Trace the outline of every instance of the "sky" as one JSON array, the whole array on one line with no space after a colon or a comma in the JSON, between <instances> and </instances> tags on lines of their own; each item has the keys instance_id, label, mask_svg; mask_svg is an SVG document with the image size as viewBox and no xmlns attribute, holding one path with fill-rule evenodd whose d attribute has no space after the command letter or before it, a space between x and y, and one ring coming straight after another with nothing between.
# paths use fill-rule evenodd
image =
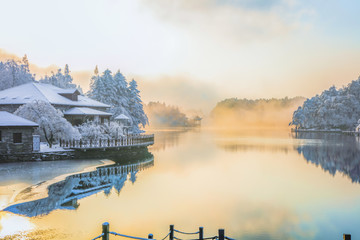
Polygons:
<instances>
[{"instance_id":1,"label":"sky","mask_svg":"<svg viewBox=\"0 0 360 240\"><path fill-rule=\"evenodd\" d=\"M261 98L305 96L310 97L333 85L341 87L358 78L360 71L360 16L357 12L360 8L360 1L352 0L179 0L84 0L75 1L17 0L10 1L0 0L2 10L0 16L2 27L0 31L0 58L26 55L32 64L32 70L40 76L66 64L70 66L75 82L79 83L87 91L90 77L97 64L101 72L108 68L114 72L119 69L130 81L133 77L138 81L144 101L160 101L196 108L206 108L225 98L233 97L242 98Z\"/></svg>"}]
</instances>

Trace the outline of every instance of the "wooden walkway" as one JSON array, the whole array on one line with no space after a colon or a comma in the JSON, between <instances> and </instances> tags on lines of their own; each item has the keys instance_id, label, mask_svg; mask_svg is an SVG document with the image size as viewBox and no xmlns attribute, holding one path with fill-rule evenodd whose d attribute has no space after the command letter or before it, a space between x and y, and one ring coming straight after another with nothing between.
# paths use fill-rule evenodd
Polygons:
<instances>
[{"instance_id":1,"label":"wooden walkway","mask_svg":"<svg viewBox=\"0 0 360 240\"><path fill-rule=\"evenodd\" d=\"M82 150L93 149L104 149L102 150L111 149L116 149L132 147L139 147L153 145L154 143L154 134L147 135L129 135L125 137L117 139L109 139L87 140L69 140L71 141L60 140L60 146L66 149Z\"/></svg>"}]
</instances>

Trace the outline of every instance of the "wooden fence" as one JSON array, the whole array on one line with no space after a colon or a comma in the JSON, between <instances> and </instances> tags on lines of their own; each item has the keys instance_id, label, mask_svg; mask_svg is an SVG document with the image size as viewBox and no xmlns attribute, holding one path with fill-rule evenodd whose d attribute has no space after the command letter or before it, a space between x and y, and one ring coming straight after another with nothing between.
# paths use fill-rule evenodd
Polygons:
<instances>
[{"instance_id":1,"label":"wooden fence","mask_svg":"<svg viewBox=\"0 0 360 240\"><path fill-rule=\"evenodd\" d=\"M124 238L128 238L138 240L157 240L155 239L162 240L168 239L171 240L236 240L233 238L229 237L225 235L225 230L223 229L219 229L218 231L218 235L214 236L204 237L204 228L199 226L199 230L195 232L186 232L180 231L174 228L174 225L170 225L170 230L166 236L158 238L154 238L153 234L149 233L147 237L138 237L127 235L122 234L115 232L110 231L109 224L110 223L106 222L102 224L102 234L92 239L93 240L99 239L106 240L110 240L110 235L118 236ZM186 239L180 238L175 236L175 233L181 235L193 235ZM351 240L351 235L349 234L343 234L343 240Z\"/></svg>"},{"instance_id":2,"label":"wooden fence","mask_svg":"<svg viewBox=\"0 0 360 240\"><path fill-rule=\"evenodd\" d=\"M168 238L170 240L188 240L176 237L175 234L176 233L180 235L196 235L190 239L192 240L235 240L235 239L225 236L225 230L223 229L219 229L218 231L218 235L216 236L204 237L204 231L203 227L199 227L199 230L196 232L185 232L178 230L174 228L174 225L170 225L170 230L166 236L161 238L156 238L159 240L164 240ZM147 237L138 237L127 235L122 234L115 232L110 231L109 224L108 222L104 222L102 226L102 234L92 239L93 240L100 239L105 240L109 240L111 235L127 238L139 240L148 240L150 239L155 240L153 234L149 233Z\"/></svg>"}]
</instances>

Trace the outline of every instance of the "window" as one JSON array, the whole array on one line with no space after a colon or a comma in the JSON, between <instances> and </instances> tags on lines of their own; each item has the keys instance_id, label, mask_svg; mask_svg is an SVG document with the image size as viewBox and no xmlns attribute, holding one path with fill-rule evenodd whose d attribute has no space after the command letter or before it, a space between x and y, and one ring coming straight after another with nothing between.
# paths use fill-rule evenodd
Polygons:
<instances>
[{"instance_id":1,"label":"window","mask_svg":"<svg viewBox=\"0 0 360 240\"><path fill-rule=\"evenodd\" d=\"M13 143L22 143L22 133L13 133Z\"/></svg>"}]
</instances>

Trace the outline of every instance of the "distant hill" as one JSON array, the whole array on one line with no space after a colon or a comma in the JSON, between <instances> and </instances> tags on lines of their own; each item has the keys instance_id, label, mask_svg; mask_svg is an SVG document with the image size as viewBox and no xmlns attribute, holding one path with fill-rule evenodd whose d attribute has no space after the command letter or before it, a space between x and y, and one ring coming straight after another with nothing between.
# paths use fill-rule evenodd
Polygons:
<instances>
[{"instance_id":1,"label":"distant hill","mask_svg":"<svg viewBox=\"0 0 360 240\"><path fill-rule=\"evenodd\" d=\"M243 129L254 128L283 128L287 127L290 120L292 112L302 104L305 98L301 97L290 98L286 97L279 99L274 98L270 99L257 99L253 100L249 99L244 99L230 98L219 102L211 112L210 116L212 125L218 128Z\"/></svg>"},{"instance_id":2,"label":"distant hill","mask_svg":"<svg viewBox=\"0 0 360 240\"><path fill-rule=\"evenodd\" d=\"M165 103L155 102L150 102L144 106L144 110L147 115L149 119L150 126L151 128L166 127L192 127L194 124L193 117L189 117L184 113L176 106L166 105Z\"/></svg>"}]
</instances>

